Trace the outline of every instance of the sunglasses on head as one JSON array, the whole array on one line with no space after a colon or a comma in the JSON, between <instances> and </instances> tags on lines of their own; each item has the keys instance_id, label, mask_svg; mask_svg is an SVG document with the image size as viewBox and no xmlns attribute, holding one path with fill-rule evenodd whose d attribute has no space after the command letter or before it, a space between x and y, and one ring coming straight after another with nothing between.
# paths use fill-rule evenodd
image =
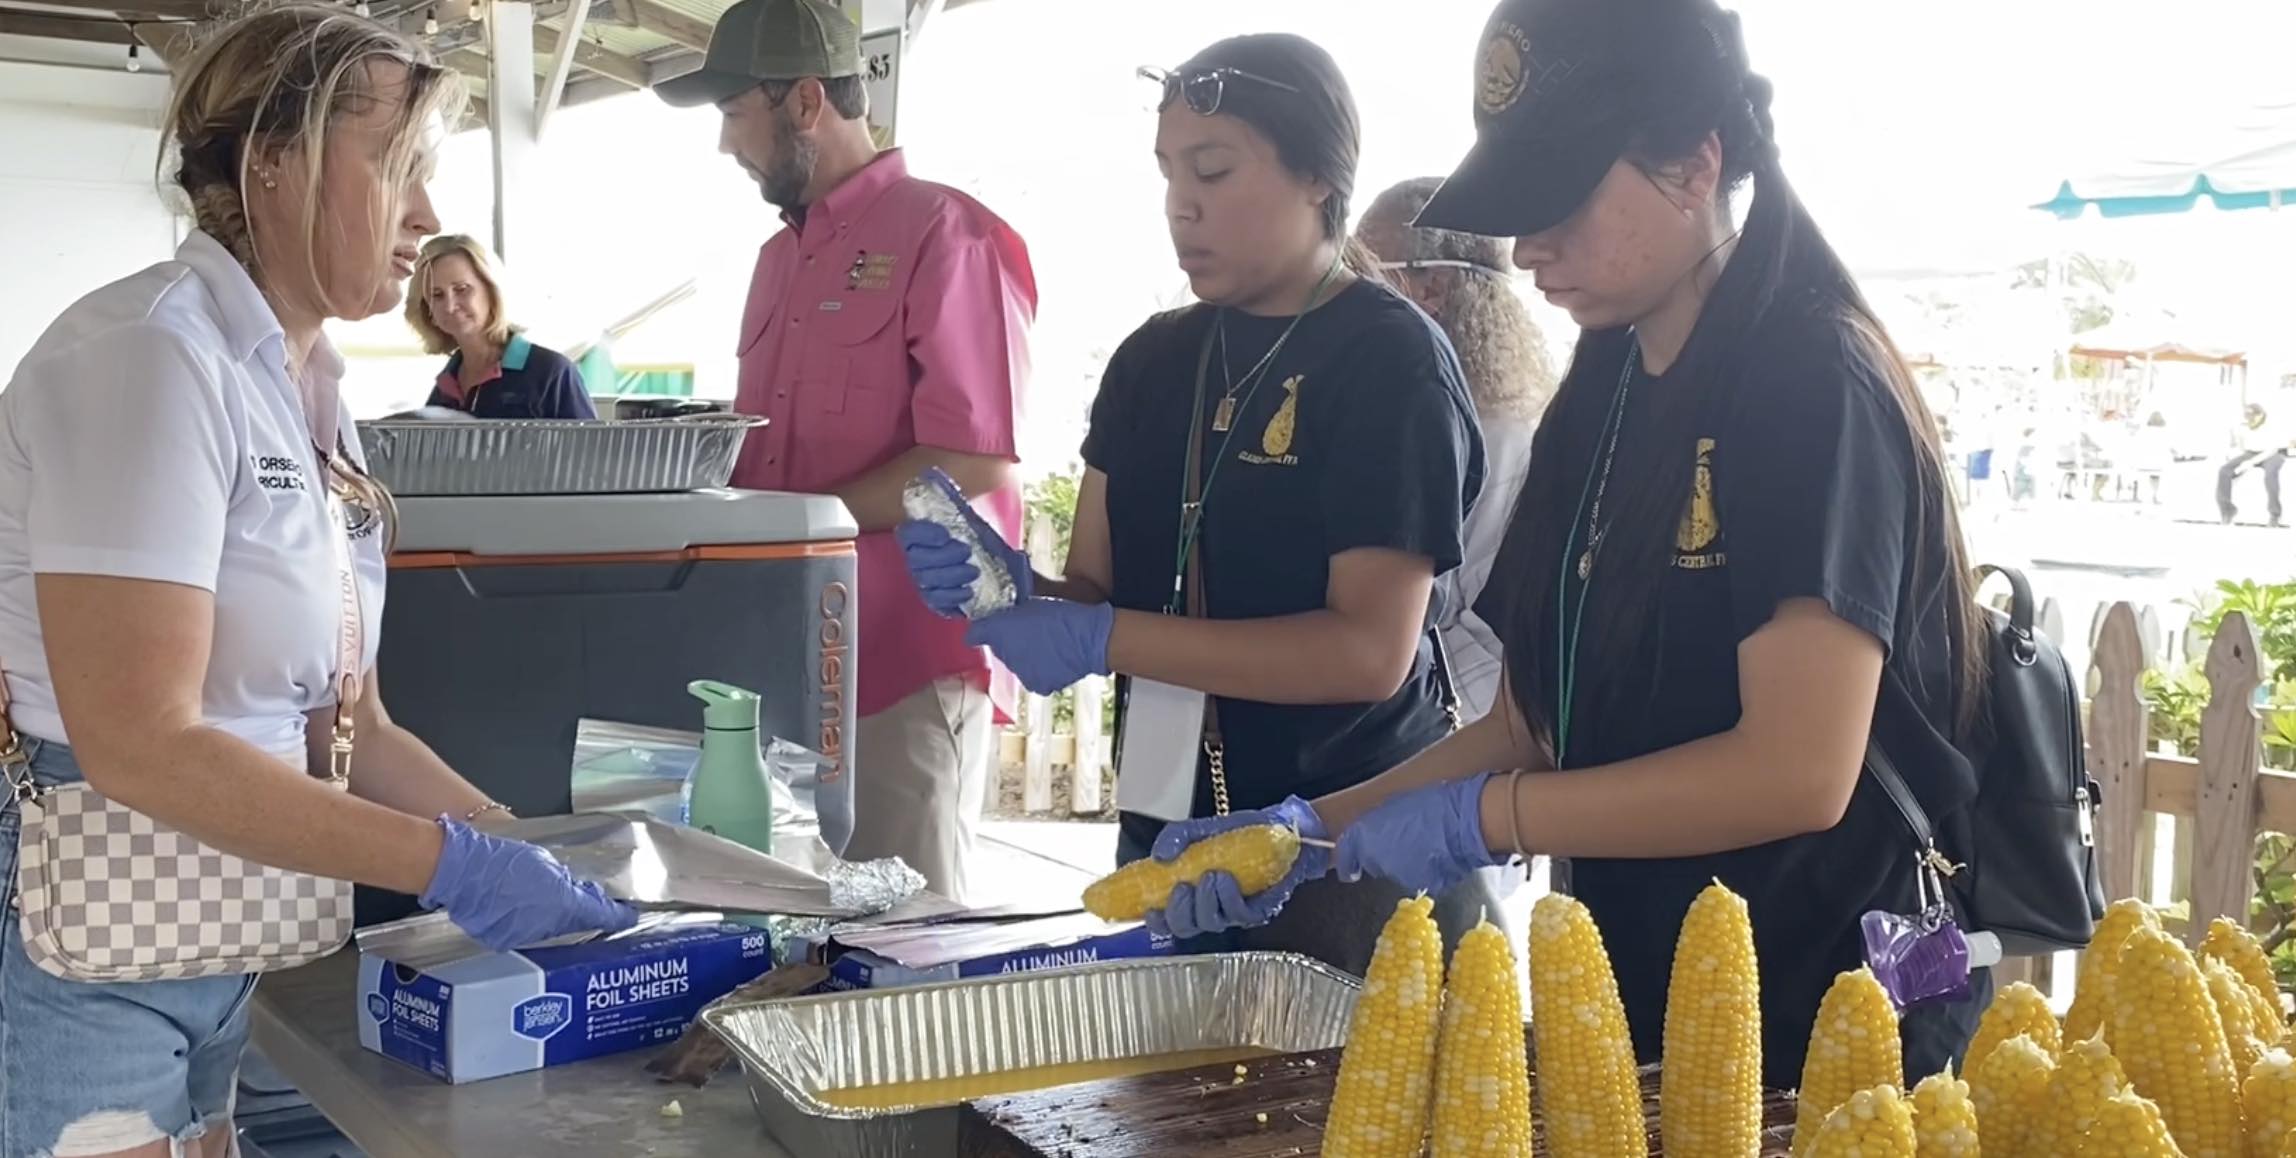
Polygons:
<instances>
[{"instance_id":1,"label":"sunglasses on head","mask_svg":"<svg viewBox=\"0 0 2296 1158\"><path fill-rule=\"evenodd\" d=\"M1241 80L1292 93L1300 92L1296 86L1237 69L1223 67L1185 73L1152 67L1141 67L1137 75L1160 85L1162 92L1156 111L1161 112L1170 107L1176 99L1184 101L1187 107L1198 115L1210 116L1220 112L1228 80Z\"/></svg>"},{"instance_id":2,"label":"sunglasses on head","mask_svg":"<svg viewBox=\"0 0 2296 1158\"><path fill-rule=\"evenodd\" d=\"M1478 263L1454 259L1416 259L1402 261L1380 262L1375 267L1382 272L1415 272L1433 269L1456 269L1482 275L1504 278L1509 276L1506 272Z\"/></svg>"}]
</instances>

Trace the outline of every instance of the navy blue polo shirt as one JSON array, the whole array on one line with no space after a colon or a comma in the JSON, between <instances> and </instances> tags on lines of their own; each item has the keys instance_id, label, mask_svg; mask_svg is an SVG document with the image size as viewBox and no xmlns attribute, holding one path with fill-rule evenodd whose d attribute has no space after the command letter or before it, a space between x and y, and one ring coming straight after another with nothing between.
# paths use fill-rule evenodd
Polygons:
<instances>
[{"instance_id":1,"label":"navy blue polo shirt","mask_svg":"<svg viewBox=\"0 0 2296 1158\"><path fill-rule=\"evenodd\" d=\"M595 420L596 412L578 368L561 353L533 343L521 334L513 334L504 351L498 375L466 386L459 381L463 358L459 351L450 358L427 404L464 411L480 418L561 419Z\"/></svg>"}]
</instances>

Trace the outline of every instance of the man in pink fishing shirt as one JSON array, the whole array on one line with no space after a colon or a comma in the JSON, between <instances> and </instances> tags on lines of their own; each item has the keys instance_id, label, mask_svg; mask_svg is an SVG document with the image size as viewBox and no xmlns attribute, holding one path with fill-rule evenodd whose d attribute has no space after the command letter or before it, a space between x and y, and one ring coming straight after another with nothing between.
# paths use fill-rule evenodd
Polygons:
<instances>
[{"instance_id":1,"label":"man in pink fishing shirt","mask_svg":"<svg viewBox=\"0 0 2296 1158\"><path fill-rule=\"evenodd\" d=\"M675 107L714 105L722 116L720 146L754 178L785 224L760 250L742 326L737 410L772 420L748 439L733 478L738 487L836 494L858 521L857 728L847 766L856 777L851 860L899 855L943 895L967 900L967 867L989 784L997 719L1010 717L1013 682L964 640L965 624L937 617L919 600L894 537L904 483L933 466L952 476L990 525L1015 542L1021 530L1015 431L1028 369L1027 339L1037 291L1025 243L1008 225L964 193L911 177L899 150L879 150L870 132L858 29L831 0L740 0L718 21L702 68L655 87Z\"/></svg>"}]
</instances>

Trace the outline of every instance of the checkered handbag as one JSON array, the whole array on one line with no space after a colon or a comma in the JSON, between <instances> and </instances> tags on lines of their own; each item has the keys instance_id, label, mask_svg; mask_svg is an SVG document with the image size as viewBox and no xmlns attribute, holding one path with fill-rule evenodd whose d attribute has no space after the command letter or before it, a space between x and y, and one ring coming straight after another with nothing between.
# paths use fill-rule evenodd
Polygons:
<instances>
[{"instance_id":1,"label":"checkered handbag","mask_svg":"<svg viewBox=\"0 0 2296 1158\"><path fill-rule=\"evenodd\" d=\"M293 967L332 953L347 940L354 925L350 883L264 866L217 850L78 784L44 787L35 783L26 753L8 716L4 676L0 678L0 774L20 811L16 896L23 942L33 964L60 979L87 982L142 982L254 973ZM331 487L328 502L342 605L338 631L337 692L326 782L347 791L363 653L363 624L342 498Z\"/></svg>"}]
</instances>

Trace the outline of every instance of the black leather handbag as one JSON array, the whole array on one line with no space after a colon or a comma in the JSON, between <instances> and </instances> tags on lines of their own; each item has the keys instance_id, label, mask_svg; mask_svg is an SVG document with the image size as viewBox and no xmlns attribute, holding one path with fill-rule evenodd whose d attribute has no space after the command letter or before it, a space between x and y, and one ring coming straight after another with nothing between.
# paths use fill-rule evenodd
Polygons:
<instances>
[{"instance_id":1,"label":"black leather handbag","mask_svg":"<svg viewBox=\"0 0 2296 1158\"><path fill-rule=\"evenodd\" d=\"M1948 891L1966 927L1998 935L2008 957L2086 947L2106 907L2094 837L2101 787L2087 772L2079 693L2081 685L2056 645L2035 628L2035 602L2027 579L2012 567L1986 566L1978 569L1979 581L1998 574L2011 584L2009 611L1981 606L1989 652L1988 711L1990 743L1977 761L1978 793L1964 815L1954 816L1955 847L1939 848L1937 828L1888 756L1870 742L1865 769L1882 786L1912 834L1928 885Z\"/></svg>"}]
</instances>

